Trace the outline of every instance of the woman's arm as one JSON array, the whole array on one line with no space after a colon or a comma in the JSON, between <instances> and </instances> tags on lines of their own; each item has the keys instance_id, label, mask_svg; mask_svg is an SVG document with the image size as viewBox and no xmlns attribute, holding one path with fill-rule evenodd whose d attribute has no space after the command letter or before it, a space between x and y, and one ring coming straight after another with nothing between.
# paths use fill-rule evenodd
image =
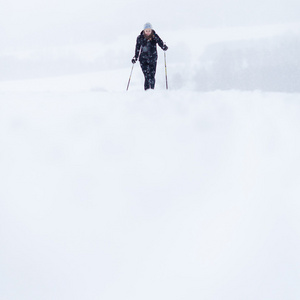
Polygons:
<instances>
[{"instance_id":1,"label":"woman's arm","mask_svg":"<svg viewBox=\"0 0 300 300\"><path fill-rule=\"evenodd\" d=\"M155 33L155 34L154 38L155 40L162 49L163 49L164 45L164 44L161 38Z\"/></svg>"},{"instance_id":2,"label":"woman's arm","mask_svg":"<svg viewBox=\"0 0 300 300\"><path fill-rule=\"evenodd\" d=\"M141 44L140 36L138 37L137 38L137 39L135 51L135 56L134 56L136 59L137 60L139 56L140 52Z\"/></svg>"}]
</instances>

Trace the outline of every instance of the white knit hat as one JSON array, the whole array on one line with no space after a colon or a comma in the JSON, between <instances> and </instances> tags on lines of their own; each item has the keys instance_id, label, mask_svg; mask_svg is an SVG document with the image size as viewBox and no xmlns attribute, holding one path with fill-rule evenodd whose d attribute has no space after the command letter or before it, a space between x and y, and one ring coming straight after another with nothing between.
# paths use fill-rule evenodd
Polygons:
<instances>
[{"instance_id":1,"label":"white knit hat","mask_svg":"<svg viewBox=\"0 0 300 300\"><path fill-rule=\"evenodd\" d=\"M152 23L146 23L144 26L144 30L147 29L153 29L153 28L151 24Z\"/></svg>"}]
</instances>

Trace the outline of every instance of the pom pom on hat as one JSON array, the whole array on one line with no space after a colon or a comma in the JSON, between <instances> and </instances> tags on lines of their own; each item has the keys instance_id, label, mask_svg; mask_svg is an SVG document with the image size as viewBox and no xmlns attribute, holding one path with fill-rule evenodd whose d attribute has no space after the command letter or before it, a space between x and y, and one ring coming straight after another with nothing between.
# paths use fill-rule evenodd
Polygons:
<instances>
[{"instance_id":1,"label":"pom pom on hat","mask_svg":"<svg viewBox=\"0 0 300 300\"><path fill-rule=\"evenodd\" d=\"M144 30L147 29L153 29L153 28L151 24L152 23L146 23L144 26Z\"/></svg>"}]
</instances>

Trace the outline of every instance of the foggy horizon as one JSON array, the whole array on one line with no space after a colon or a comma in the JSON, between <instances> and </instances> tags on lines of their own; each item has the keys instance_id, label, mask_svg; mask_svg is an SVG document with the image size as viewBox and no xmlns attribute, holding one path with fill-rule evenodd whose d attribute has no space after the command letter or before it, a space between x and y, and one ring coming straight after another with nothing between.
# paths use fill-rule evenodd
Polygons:
<instances>
[{"instance_id":1,"label":"foggy horizon","mask_svg":"<svg viewBox=\"0 0 300 300\"><path fill-rule=\"evenodd\" d=\"M170 31L184 29L219 27L259 26L274 25L299 22L300 3L296 1L282 1L274 3L273 1L249 1L241 3L235 0L227 1L197 2L188 0L183 3L182 1L162 2L156 0L151 2L127 1L99 2L94 0L71 2L73 1L49 1L41 3L35 0L23 1L12 1L4 0L1 5L0 38L2 45L0 53L6 50L17 48L30 48L30 46L50 46L91 42L108 41L129 32L140 32L144 23L149 22L160 31L166 30Z\"/></svg>"}]
</instances>

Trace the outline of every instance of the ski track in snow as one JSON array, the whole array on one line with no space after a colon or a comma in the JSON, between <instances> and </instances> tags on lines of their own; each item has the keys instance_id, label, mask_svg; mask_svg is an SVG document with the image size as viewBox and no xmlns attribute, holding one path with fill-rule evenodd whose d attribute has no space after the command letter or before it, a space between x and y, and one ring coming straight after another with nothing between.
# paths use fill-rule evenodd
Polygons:
<instances>
[{"instance_id":1,"label":"ski track in snow","mask_svg":"<svg viewBox=\"0 0 300 300\"><path fill-rule=\"evenodd\" d=\"M300 295L299 284L299 168L300 107L298 94L227 91L203 93L189 90L165 91L159 89L146 92L139 90L138 84L132 86L131 91L101 91L101 87L79 81L64 90L50 80L13 82L0 85L0 155L1 205L0 216L1 256L1 299L54 299L298 299Z\"/></svg>"}]
</instances>

